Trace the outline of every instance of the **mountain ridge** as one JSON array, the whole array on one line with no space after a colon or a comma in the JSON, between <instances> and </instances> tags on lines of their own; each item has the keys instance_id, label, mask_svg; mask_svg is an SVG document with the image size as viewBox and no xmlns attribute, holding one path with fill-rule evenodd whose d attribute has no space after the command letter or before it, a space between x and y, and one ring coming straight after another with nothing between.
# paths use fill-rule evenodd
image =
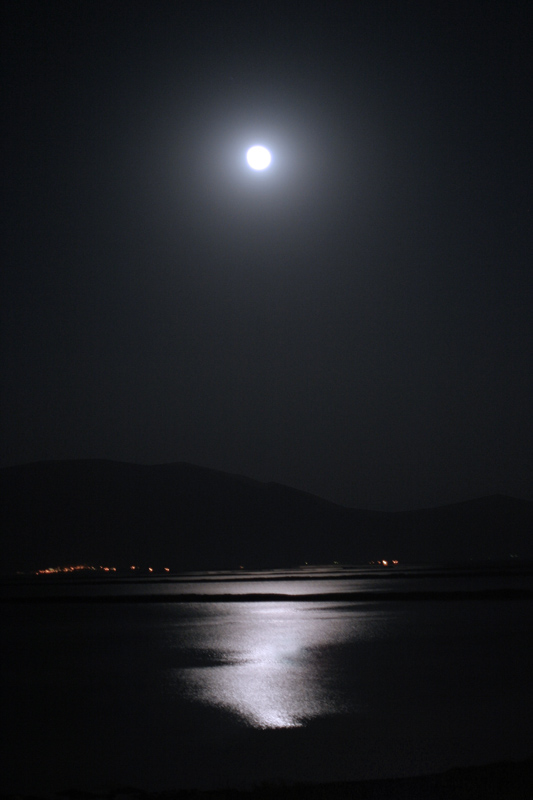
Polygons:
<instances>
[{"instance_id":1,"label":"mountain ridge","mask_svg":"<svg viewBox=\"0 0 533 800\"><path fill-rule=\"evenodd\" d=\"M0 468L0 573L66 563L165 564L176 570L292 567L305 563L367 563L371 560L396 558L403 562L440 562L479 559L506 559L512 554L532 559L533 502L498 494L431 508L389 512L344 507L299 489L182 462L148 465L102 459L83 459L33 462Z\"/></svg>"}]
</instances>

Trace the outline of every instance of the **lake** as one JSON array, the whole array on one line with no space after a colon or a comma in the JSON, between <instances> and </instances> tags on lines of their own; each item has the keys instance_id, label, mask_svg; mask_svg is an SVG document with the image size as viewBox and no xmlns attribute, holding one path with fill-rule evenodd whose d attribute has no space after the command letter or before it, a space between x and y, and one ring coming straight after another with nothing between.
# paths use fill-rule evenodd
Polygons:
<instances>
[{"instance_id":1,"label":"lake","mask_svg":"<svg viewBox=\"0 0 533 800\"><path fill-rule=\"evenodd\" d=\"M533 695L530 688L533 669L533 612L531 575L526 572L415 570L394 574L383 571L326 569L291 573L191 575L157 581L15 581L2 588L1 727L5 762L2 791L30 793L75 788L100 791L121 784L148 789L242 787L262 781L327 781L423 774L458 766L529 757L533 752Z\"/></svg>"}]
</instances>

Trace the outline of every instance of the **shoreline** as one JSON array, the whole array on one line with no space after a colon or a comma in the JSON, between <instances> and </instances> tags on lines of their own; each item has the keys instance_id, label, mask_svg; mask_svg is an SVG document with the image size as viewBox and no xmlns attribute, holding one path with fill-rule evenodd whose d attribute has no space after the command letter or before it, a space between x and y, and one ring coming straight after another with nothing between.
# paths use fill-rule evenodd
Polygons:
<instances>
[{"instance_id":1,"label":"shoreline","mask_svg":"<svg viewBox=\"0 0 533 800\"><path fill-rule=\"evenodd\" d=\"M367 591L296 594L258 593L206 594L183 593L163 594L105 594L83 595L68 594L62 595L22 595L0 596L0 603L179 603L221 603L244 602L342 602L423 601L510 600L533 599L533 590L521 588L499 588L499 589L432 591Z\"/></svg>"},{"instance_id":2,"label":"shoreline","mask_svg":"<svg viewBox=\"0 0 533 800\"><path fill-rule=\"evenodd\" d=\"M279 784L263 783L249 789L225 788L206 790L192 789L149 791L127 786L117 787L102 793L73 789L59 791L51 794L41 794L0 793L0 800L90 800L305 800L383 800L530 800L533 795L533 755L524 761L503 761L480 766L456 767L441 773L409 777L312 784L308 783Z\"/></svg>"}]
</instances>

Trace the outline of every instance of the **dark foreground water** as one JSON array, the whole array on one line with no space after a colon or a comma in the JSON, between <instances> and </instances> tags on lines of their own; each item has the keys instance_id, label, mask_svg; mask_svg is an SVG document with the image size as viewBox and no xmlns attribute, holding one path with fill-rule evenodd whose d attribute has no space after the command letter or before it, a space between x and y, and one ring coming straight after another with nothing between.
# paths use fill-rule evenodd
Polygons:
<instances>
[{"instance_id":1,"label":"dark foreground water","mask_svg":"<svg viewBox=\"0 0 533 800\"><path fill-rule=\"evenodd\" d=\"M298 580L278 575L275 581L234 580L232 576L198 577L164 584L164 594L211 594L209 602L78 602L80 596L160 594L162 584L49 585L12 590L12 594L63 597L62 602L2 602L1 723L3 760L2 791L41 792L74 787L99 791L122 783L148 789L243 786L265 780L332 781L429 773L455 766L529 757L533 752L533 602L528 597L487 593L470 600L452 591L532 587L530 578L417 575L393 580L330 574ZM418 599L389 599L378 591L419 592ZM252 593L285 594L284 599L249 600ZM246 600L216 599L232 591L232 582ZM436 599L431 589L452 592ZM347 599L347 580L356 594ZM365 601L356 600L362 582Z\"/></svg>"}]
</instances>

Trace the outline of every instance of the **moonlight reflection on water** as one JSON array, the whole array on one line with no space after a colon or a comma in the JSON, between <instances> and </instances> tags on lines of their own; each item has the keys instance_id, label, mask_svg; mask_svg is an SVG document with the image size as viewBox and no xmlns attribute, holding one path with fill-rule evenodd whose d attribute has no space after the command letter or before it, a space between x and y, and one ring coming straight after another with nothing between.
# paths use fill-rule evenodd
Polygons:
<instances>
[{"instance_id":1,"label":"moonlight reflection on water","mask_svg":"<svg viewBox=\"0 0 533 800\"><path fill-rule=\"evenodd\" d=\"M395 586L411 594L410 601L390 601L381 577L372 578L375 600L347 600L343 593L358 579L353 575L338 581L339 596L333 601L329 576L323 579L256 581L256 595L277 584L284 600L220 600L233 582L253 594L252 577L240 582L232 576L185 580L204 600L167 601L165 594L179 593L184 583L154 584L122 585L122 598L136 597L137 602L107 602L101 585L71 587L68 602L7 602L2 605L1 722L6 769L1 777L4 793L39 795L77 786L97 793L112 785L146 786L152 789L209 788L276 780L328 782L440 772L457 765L525 758L532 752L531 693L533 609L529 595L501 600L499 591L509 585L528 590L530 576L429 576L397 577ZM482 600L456 599L456 590L495 589L495 595ZM442 589L438 600L426 599L420 585ZM324 585L329 599L317 598Z\"/></svg>"},{"instance_id":2,"label":"moonlight reflection on water","mask_svg":"<svg viewBox=\"0 0 533 800\"><path fill-rule=\"evenodd\" d=\"M205 608L204 624L195 627L188 644L197 659L201 658L201 666L186 667L174 671L181 690L192 699L230 711L251 726L261 728L286 728L302 726L313 718L353 711L354 701L343 698L335 687L335 675L327 650L360 637L371 635L382 619L378 612L360 614L337 603L320 604L299 602L261 603L223 604L217 604L217 609Z\"/></svg>"}]
</instances>

